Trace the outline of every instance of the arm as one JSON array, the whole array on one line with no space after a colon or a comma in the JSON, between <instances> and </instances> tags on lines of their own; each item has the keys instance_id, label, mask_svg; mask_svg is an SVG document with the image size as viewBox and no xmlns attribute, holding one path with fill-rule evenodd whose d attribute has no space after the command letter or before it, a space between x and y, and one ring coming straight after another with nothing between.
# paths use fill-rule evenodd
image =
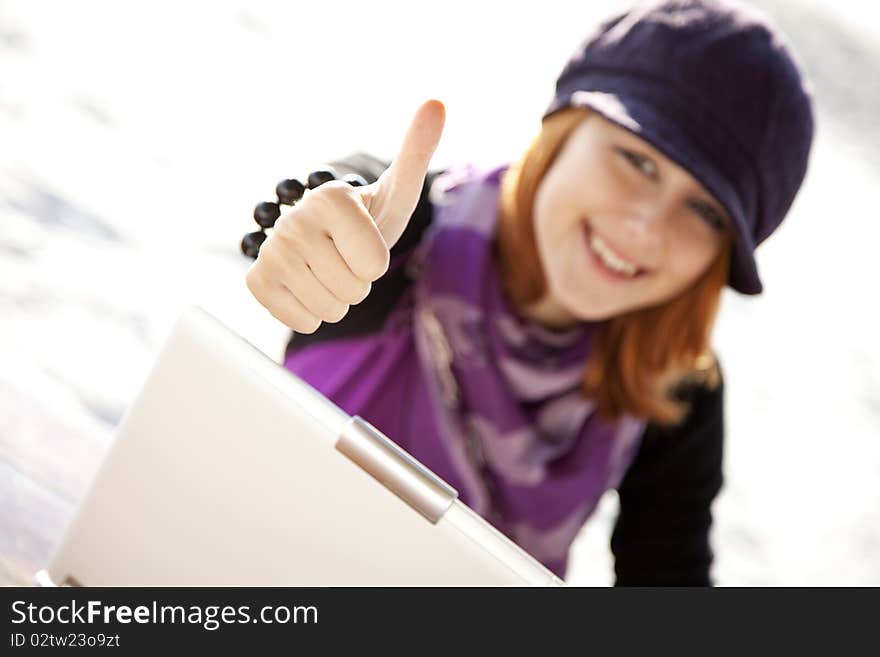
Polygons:
<instances>
[{"instance_id":1,"label":"arm","mask_svg":"<svg viewBox=\"0 0 880 657\"><path fill-rule=\"evenodd\" d=\"M316 332L309 334L292 333L285 350L285 355L296 349L324 340L367 335L380 329L384 321L409 283L405 268L402 264L420 240L425 230L432 220L432 209L428 195L433 180L441 171L428 171L420 198L410 221L397 243L390 249L391 261L388 271L379 279L374 282L369 295L364 301L352 307L346 316L339 322L322 324ZM357 153L329 163L340 174L357 173L364 177L368 183L373 183L391 163L364 153Z\"/></svg>"},{"instance_id":2,"label":"arm","mask_svg":"<svg viewBox=\"0 0 880 657\"><path fill-rule=\"evenodd\" d=\"M692 401L690 412L679 426L648 425L638 454L619 487L620 510L611 540L611 547L615 557L616 586L664 586L675 585L708 586L714 584L709 574L713 556L709 536L712 520L711 505L723 485L722 463L724 427L722 379L714 391L700 385L686 392Z\"/></svg>"}]
</instances>

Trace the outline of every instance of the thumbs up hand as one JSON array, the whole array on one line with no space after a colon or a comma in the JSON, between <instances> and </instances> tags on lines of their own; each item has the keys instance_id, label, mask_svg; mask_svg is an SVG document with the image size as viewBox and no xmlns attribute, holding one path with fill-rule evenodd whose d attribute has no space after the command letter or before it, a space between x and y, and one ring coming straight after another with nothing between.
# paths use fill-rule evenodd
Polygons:
<instances>
[{"instance_id":1,"label":"thumbs up hand","mask_svg":"<svg viewBox=\"0 0 880 657\"><path fill-rule=\"evenodd\" d=\"M246 276L247 288L271 314L294 331L311 334L324 322L338 322L346 315L350 307L368 296L372 283L386 273L390 260L390 250L402 235L418 203L431 158L439 142L445 119L445 108L440 101L431 99L418 108L406 132L395 159L374 183L356 188L343 181L331 181L307 192L291 211L279 217Z\"/></svg>"}]
</instances>

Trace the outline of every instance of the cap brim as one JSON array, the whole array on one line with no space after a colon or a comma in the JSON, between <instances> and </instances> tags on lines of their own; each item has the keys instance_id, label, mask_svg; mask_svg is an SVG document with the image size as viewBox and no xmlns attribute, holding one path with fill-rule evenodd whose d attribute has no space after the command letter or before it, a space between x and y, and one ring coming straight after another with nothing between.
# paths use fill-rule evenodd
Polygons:
<instances>
[{"instance_id":1,"label":"cap brim","mask_svg":"<svg viewBox=\"0 0 880 657\"><path fill-rule=\"evenodd\" d=\"M586 107L650 143L661 152L693 175L724 208L731 219L734 235L728 284L734 289L745 294L760 294L763 288L754 257L755 244L748 226L742 200L734 187L713 163L682 124L694 125L681 115L680 103L676 103L675 111L664 112L665 99L644 97L627 89L617 89L613 92L577 90L567 95L559 94L545 113L545 117L567 106Z\"/></svg>"}]
</instances>

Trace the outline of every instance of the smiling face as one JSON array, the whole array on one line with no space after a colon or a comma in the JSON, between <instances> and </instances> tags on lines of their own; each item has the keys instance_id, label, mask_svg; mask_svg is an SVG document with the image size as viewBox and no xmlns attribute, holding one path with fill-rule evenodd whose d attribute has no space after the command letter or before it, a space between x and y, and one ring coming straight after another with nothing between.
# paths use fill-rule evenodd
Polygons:
<instances>
[{"instance_id":1,"label":"smiling face","mask_svg":"<svg viewBox=\"0 0 880 657\"><path fill-rule=\"evenodd\" d=\"M719 254L729 222L720 204L689 173L639 137L593 113L575 127L541 181L535 196L533 211L536 245L548 287L545 296L528 308L526 313L544 324L559 326L581 321L601 320L670 300L698 280Z\"/></svg>"}]
</instances>

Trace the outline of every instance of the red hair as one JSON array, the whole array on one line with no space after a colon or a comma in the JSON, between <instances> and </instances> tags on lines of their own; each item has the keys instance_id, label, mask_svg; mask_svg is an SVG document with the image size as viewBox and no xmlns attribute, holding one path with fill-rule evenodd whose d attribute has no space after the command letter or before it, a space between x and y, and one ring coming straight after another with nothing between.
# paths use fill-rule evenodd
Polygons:
<instances>
[{"instance_id":1,"label":"red hair","mask_svg":"<svg viewBox=\"0 0 880 657\"><path fill-rule=\"evenodd\" d=\"M602 322L593 352L585 367L581 391L597 401L597 412L605 419L612 420L625 413L650 421L666 424L680 422L688 409L686 402L676 397L677 385L696 380L714 388L720 382L720 372L709 345L723 287L727 280L730 252L730 233L726 233L719 255L697 281L670 301L617 316ZM535 241L532 209L539 184L569 135L590 113L588 109L569 107L552 114L543 121L541 130L520 159L508 168L502 180L495 256L507 294L518 308L528 305L545 295L546 283Z\"/></svg>"}]
</instances>

